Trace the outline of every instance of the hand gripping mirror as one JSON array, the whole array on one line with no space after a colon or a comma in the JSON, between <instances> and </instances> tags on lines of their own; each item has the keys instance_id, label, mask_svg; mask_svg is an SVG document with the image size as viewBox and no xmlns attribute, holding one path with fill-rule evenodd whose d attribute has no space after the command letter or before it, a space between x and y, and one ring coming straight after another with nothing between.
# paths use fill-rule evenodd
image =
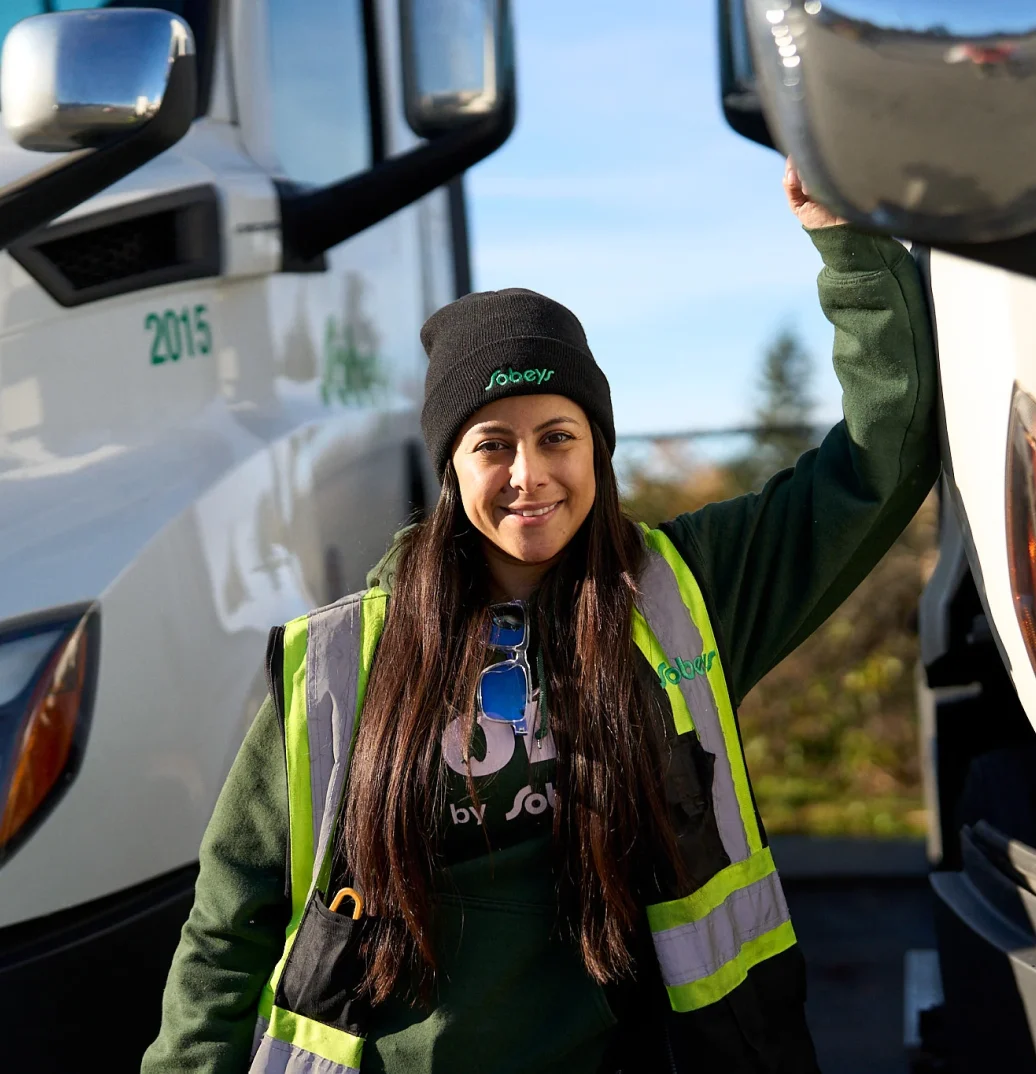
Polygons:
<instances>
[{"instance_id":1,"label":"hand gripping mirror","mask_svg":"<svg viewBox=\"0 0 1036 1074\"><path fill-rule=\"evenodd\" d=\"M746 21L763 108L775 142L793 156L805 182L825 205L858 225L933 244L994 242L1036 232L1036 141L1031 134L1036 105L1036 8L1019 0L988 0L982 4L933 0L744 0Z\"/></svg>"}]
</instances>

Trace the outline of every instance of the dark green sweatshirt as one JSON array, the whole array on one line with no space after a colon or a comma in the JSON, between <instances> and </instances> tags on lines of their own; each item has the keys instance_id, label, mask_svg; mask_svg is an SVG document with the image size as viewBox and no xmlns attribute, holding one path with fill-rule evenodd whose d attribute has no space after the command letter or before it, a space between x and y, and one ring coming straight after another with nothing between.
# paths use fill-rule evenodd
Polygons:
<instances>
[{"instance_id":1,"label":"dark green sweatshirt","mask_svg":"<svg viewBox=\"0 0 1036 1074\"><path fill-rule=\"evenodd\" d=\"M792 469L775 475L760 492L707 506L663 526L694 571L708 597L736 706L755 683L827 618L875 565L916 511L939 472L935 423L936 371L926 308L916 268L904 247L891 240L864 236L843 225L809 233L826 263L818 281L821 305L835 329L834 366L843 388L844 419ZM439 917L441 972L436 1006L430 1012L393 999L375 1013L362 1071L395 1074L500 1074L522 1071L594 1074L615 1021L601 990L586 976L574 945L558 939L549 852L550 759L535 744L516 748L505 765L479 785L482 819L471 811L460 779L448 794ZM174 959L164 996L162 1032L144 1058L142 1074L240 1074L247 1069L259 994L281 952L290 908L285 897L287 808L283 745L270 702L261 709L231 770L202 843L195 901ZM484 829L495 847L491 858L484 853Z\"/></svg>"}]
</instances>

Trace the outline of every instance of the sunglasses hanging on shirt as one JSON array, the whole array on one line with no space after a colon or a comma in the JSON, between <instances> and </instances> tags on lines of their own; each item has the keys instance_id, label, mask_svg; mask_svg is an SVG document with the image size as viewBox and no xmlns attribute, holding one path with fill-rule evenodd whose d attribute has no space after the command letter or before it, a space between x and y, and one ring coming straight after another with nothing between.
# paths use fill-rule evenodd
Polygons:
<instances>
[{"instance_id":1,"label":"sunglasses hanging on shirt","mask_svg":"<svg viewBox=\"0 0 1036 1074\"><path fill-rule=\"evenodd\" d=\"M511 724L516 734L526 735L529 731L527 712L533 700L531 668L528 659L530 629L527 605L522 600L489 606L490 626L488 645L493 650L510 654L507 659L490 665L480 672L477 687L477 701L481 715L492 721Z\"/></svg>"}]
</instances>

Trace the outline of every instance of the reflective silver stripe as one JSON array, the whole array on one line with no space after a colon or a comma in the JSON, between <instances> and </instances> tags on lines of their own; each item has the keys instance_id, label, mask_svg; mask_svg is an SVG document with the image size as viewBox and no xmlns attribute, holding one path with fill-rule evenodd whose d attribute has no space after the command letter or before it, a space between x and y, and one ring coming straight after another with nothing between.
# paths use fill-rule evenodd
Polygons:
<instances>
[{"instance_id":1,"label":"reflective silver stripe","mask_svg":"<svg viewBox=\"0 0 1036 1074\"><path fill-rule=\"evenodd\" d=\"M680 678L679 686L690 711L701 744L715 759L712 791L716 823L723 846L731 862L743 861L749 857L748 843L734 788L732 772L709 676L697 675L692 679ZM675 575L660 555L648 548L645 566L641 577L638 607L672 665L678 657L690 661L702 654L703 640L683 601ZM726 683L720 681L715 688L726 690Z\"/></svg>"},{"instance_id":2,"label":"reflective silver stripe","mask_svg":"<svg viewBox=\"0 0 1036 1074\"><path fill-rule=\"evenodd\" d=\"M336 818L336 811L347 771L355 721L361 642L361 594L354 594L312 614L308 622L306 687L312 787L315 856L314 861L314 879L319 872Z\"/></svg>"},{"instance_id":3,"label":"reflective silver stripe","mask_svg":"<svg viewBox=\"0 0 1036 1074\"><path fill-rule=\"evenodd\" d=\"M254 1060L261 1043L269 1024L268 1020L259 1015L254 1031L250 1059Z\"/></svg>"},{"instance_id":4,"label":"reflective silver stripe","mask_svg":"<svg viewBox=\"0 0 1036 1074\"><path fill-rule=\"evenodd\" d=\"M670 986L688 984L709 976L736 957L744 944L791 919L776 871L755 882L731 893L722 904L697 921L652 934L665 985Z\"/></svg>"},{"instance_id":5,"label":"reflective silver stripe","mask_svg":"<svg viewBox=\"0 0 1036 1074\"><path fill-rule=\"evenodd\" d=\"M324 1058L291 1044L264 1035L249 1069L250 1074L359 1074L359 1069L352 1067L347 1067Z\"/></svg>"}]
</instances>

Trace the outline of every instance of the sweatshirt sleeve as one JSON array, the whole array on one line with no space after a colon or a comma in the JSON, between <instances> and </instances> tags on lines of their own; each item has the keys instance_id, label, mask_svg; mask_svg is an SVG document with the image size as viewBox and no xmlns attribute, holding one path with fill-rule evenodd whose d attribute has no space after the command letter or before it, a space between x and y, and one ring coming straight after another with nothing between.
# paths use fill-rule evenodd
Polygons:
<instances>
[{"instance_id":1,"label":"sweatshirt sleeve","mask_svg":"<svg viewBox=\"0 0 1036 1074\"><path fill-rule=\"evenodd\" d=\"M761 677L821 625L878 562L918 509L937 477L939 465L936 416L937 378L931 328L919 274L910 254L894 239L865 235L845 225L808 232L825 263L817 281L822 309L834 328L833 364L843 390L843 419L829 431L819 448L803 453L794 468L776 473L758 494L748 494L685 514L662 526L701 582L717 626L735 706Z\"/></svg>"},{"instance_id":2,"label":"sweatshirt sleeve","mask_svg":"<svg viewBox=\"0 0 1036 1074\"><path fill-rule=\"evenodd\" d=\"M141 1074L243 1074L248 1068L260 994L282 951L290 913L285 874L288 821L287 791L281 728L269 697L263 704L244 741L221 792L200 848L200 867L192 910L183 928L163 996L161 1032L144 1056Z\"/></svg>"}]
</instances>

